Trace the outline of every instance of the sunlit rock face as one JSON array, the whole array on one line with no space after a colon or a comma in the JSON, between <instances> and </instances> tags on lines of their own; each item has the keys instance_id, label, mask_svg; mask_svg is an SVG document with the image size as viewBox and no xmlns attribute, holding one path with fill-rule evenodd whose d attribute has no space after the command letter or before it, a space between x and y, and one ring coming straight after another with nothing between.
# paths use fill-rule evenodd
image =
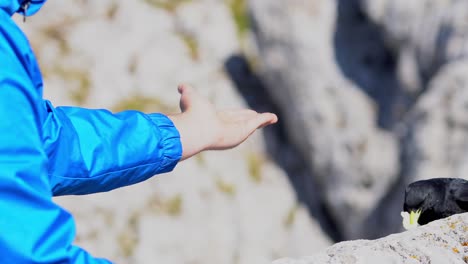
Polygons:
<instances>
[{"instance_id":1,"label":"sunlit rock face","mask_svg":"<svg viewBox=\"0 0 468 264\"><path fill-rule=\"evenodd\" d=\"M299 149L310 168L309 177L313 177L320 190L316 198L322 200L344 238L357 238L362 236L363 230L377 228L367 222L378 203L395 182L399 172L399 149L396 137L378 126L375 103L366 93L344 75L337 63L334 47L338 45L335 34L339 4L334 1L280 1L252 0L251 7L254 27L259 47L259 55L261 74L275 100L283 112L287 133L292 143ZM350 49L346 52L361 52Z\"/></svg>"},{"instance_id":2,"label":"sunlit rock face","mask_svg":"<svg viewBox=\"0 0 468 264\"><path fill-rule=\"evenodd\" d=\"M404 188L412 181L436 177L466 177L466 144L467 132L465 123L467 92L467 35L466 18L468 14L467 1L423 0L419 1L353 0L321 1L279 1L251 0L250 5L259 53L260 74L276 102L284 113L288 138L300 151L309 168L309 178L319 189L314 198L322 202L343 239L379 237L402 230L400 213L402 209Z\"/></svg>"},{"instance_id":3,"label":"sunlit rock face","mask_svg":"<svg viewBox=\"0 0 468 264\"><path fill-rule=\"evenodd\" d=\"M328 248L321 253L299 259L283 259L273 262L273 264L319 264L332 263L353 264L358 263L363 264L380 263L384 264L397 263L435 263L462 264L467 262L468 240L468 236L466 232L468 228L468 214L455 215L445 219L432 222L427 225L405 232L388 236L377 240L361 240L342 242Z\"/></svg>"}]
</instances>

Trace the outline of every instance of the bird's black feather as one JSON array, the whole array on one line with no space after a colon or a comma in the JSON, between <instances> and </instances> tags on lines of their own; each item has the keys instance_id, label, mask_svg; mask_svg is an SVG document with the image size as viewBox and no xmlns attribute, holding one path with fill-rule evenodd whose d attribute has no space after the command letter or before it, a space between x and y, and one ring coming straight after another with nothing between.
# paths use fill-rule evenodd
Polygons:
<instances>
[{"instance_id":1,"label":"bird's black feather","mask_svg":"<svg viewBox=\"0 0 468 264\"><path fill-rule=\"evenodd\" d=\"M419 181L412 183L406 188L405 195L405 200L403 208L406 212L421 210L421 214L418 220L419 225L423 225L435 220L443 218L460 213L468 212L468 181L456 178L435 178L433 179Z\"/></svg>"},{"instance_id":2,"label":"bird's black feather","mask_svg":"<svg viewBox=\"0 0 468 264\"><path fill-rule=\"evenodd\" d=\"M466 181L461 184L464 187L454 189L453 196L455 197L456 201L456 202L461 209L465 211L468 211L468 182Z\"/></svg>"}]
</instances>

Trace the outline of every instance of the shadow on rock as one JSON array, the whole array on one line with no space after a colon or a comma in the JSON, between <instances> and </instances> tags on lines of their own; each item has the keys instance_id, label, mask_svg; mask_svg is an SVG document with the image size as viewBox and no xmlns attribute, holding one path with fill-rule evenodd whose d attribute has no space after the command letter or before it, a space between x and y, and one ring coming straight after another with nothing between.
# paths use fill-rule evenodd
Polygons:
<instances>
[{"instance_id":1,"label":"shadow on rock","mask_svg":"<svg viewBox=\"0 0 468 264\"><path fill-rule=\"evenodd\" d=\"M376 25L372 23L360 9L358 1L354 0L338 0L337 11L336 29L334 37L334 46L336 62L343 74L373 99L378 107L378 125L382 128L387 129L391 129L395 123L400 119L404 108L402 109L403 97L399 96L401 94L396 76L396 59L390 50L386 47L382 30Z\"/></svg>"},{"instance_id":2,"label":"shadow on rock","mask_svg":"<svg viewBox=\"0 0 468 264\"><path fill-rule=\"evenodd\" d=\"M278 115L280 121L275 125L264 128L264 135L268 154L287 174L299 202L307 206L310 214L320 225L321 227L328 236L335 241L341 241L342 237L337 230L336 225L326 209L321 199L320 191L316 187L317 185L309 174L312 171L296 149L290 143L286 134L286 130L282 122L282 112L276 105L270 95L268 90L256 73L252 71L245 57L241 55L234 55L225 61L225 70L240 93L250 108L259 112L272 112Z\"/></svg>"}]
</instances>

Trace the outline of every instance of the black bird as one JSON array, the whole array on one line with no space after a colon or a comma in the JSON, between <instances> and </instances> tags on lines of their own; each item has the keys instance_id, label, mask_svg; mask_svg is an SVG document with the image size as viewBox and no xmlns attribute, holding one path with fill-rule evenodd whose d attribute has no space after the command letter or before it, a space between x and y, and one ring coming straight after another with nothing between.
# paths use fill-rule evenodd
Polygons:
<instances>
[{"instance_id":1,"label":"black bird","mask_svg":"<svg viewBox=\"0 0 468 264\"><path fill-rule=\"evenodd\" d=\"M405 191L405 197L402 216L404 217L403 224L406 229L410 228L418 224L423 225L435 220L440 219L456 214L468 212L468 181L457 178L435 178L431 179L418 181L409 184ZM405 218L404 214L408 215Z\"/></svg>"}]
</instances>

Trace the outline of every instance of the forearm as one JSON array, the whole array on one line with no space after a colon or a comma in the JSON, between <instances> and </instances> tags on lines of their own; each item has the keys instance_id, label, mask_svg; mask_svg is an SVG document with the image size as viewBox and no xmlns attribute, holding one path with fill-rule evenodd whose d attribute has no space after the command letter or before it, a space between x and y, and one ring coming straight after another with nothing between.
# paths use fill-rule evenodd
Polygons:
<instances>
[{"instance_id":1,"label":"forearm","mask_svg":"<svg viewBox=\"0 0 468 264\"><path fill-rule=\"evenodd\" d=\"M47 148L50 161L49 173L51 177L54 195L77 194L84 194L107 191L143 181L157 174L167 172L173 169L181 157L181 146L178 132L171 121L163 114L146 114L136 111L126 111L115 114L105 110L99 110L74 107L59 107L52 110L56 124L51 121L44 133L52 135Z\"/></svg>"}]
</instances>

